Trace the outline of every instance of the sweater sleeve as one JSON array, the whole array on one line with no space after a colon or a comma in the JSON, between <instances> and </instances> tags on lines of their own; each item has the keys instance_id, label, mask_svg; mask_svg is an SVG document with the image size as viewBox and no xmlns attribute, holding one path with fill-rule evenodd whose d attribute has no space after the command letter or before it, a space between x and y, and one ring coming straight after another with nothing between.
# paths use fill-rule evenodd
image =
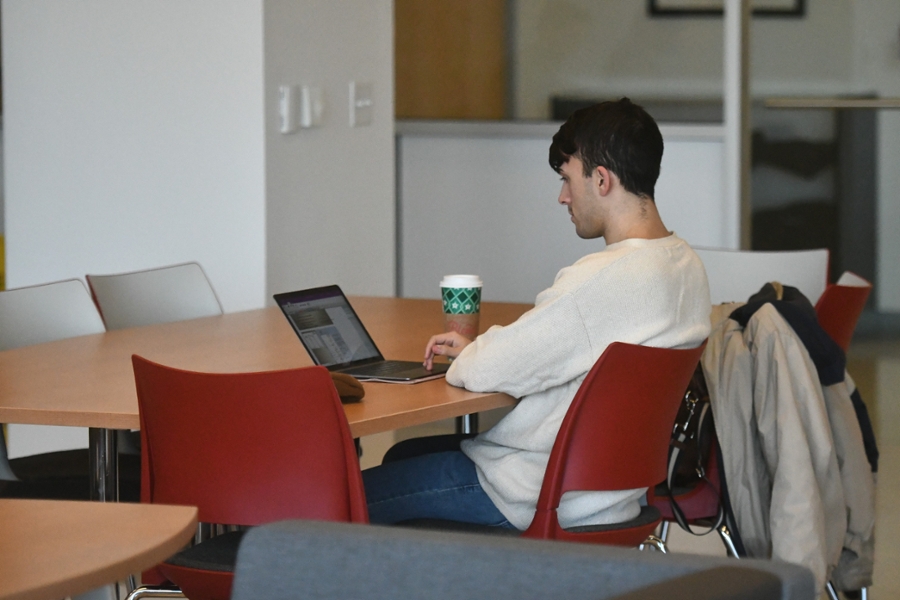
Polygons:
<instances>
[{"instance_id":1,"label":"sweater sleeve","mask_svg":"<svg viewBox=\"0 0 900 600\"><path fill-rule=\"evenodd\" d=\"M558 291L550 288L539 296L537 305L512 324L504 327L494 326L465 348L455 360L447 374L447 382L477 392L497 391L506 393L518 398L566 383L582 375L591 368L590 359L592 355L589 337L572 293Z\"/></svg>"}]
</instances>

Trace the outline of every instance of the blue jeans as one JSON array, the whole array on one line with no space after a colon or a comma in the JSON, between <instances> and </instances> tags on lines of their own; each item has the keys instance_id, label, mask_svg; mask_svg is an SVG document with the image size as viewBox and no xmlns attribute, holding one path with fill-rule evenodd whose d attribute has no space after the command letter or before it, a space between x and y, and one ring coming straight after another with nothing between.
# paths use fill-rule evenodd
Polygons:
<instances>
[{"instance_id":1,"label":"blue jeans","mask_svg":"<svg viewBox=\"0 0 900 600\"><path fill-rule=\"evenodd\" d=\"M459 450L451 450L424 454L390 462L363 471L362 475L368 503L370 522L377 524L392 524L411 519L428 518L449 520L508 528L514 528L492 502L479 483L474 463Z\"/></svg>"}]
</instances>

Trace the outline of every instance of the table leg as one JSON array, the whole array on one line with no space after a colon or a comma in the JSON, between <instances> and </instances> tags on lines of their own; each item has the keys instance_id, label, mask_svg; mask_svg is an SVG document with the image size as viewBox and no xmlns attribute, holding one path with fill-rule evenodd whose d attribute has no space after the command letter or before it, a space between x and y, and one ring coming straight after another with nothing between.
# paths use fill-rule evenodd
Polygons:
<instances>
[{"instance_id":1,"label":"table leg","mask_svg":"<svg viewBox=\"0 0 900 600\"><path fill-rule=\"evenodd\" d=\"M91 500L105 502L118 502L118 461L117 438L116 430L101 428L89 428L89 458L91 494Z\"/></svg>"},{"instance_id":2,"label":"table leg","mask_svg":"<svg viewBox=\"0 0 900 600\"><path fill-rule=\"evenodd\" d=\"M456 433L461 434L478 434L478 413L473 414L467 414L456 418Z\"/></svg>"}]
</instances>

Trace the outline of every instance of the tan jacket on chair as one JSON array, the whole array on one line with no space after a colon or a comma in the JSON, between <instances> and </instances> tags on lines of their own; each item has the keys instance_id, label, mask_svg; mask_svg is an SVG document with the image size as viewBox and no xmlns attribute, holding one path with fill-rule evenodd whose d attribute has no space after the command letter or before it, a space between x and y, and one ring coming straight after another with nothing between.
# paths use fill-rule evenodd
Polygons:
<instances>
[{"instance_id":1,"label":"tan jacket on chair","mask_svg":"<svg viewBox=\"0 0 900 600\"><path fill-rule=\"evenodd\" d=\"M855 553L857 559L840 567L854 572L853 589L871 584L871 560L875 509L874 480L864 450L861 433L851 402L848 381L822 388L813 362L798 336L771 304L763 305L744 327L727 317L739 305L732 304L713 307L713 328L702 362L710 393L717 434L721 444L725 476L738 531L749 556L783 560L811 568L821 589L833 577L840 588L840 571L832 573L841 561L843 548Z\"/></svg>"}]
</instances>

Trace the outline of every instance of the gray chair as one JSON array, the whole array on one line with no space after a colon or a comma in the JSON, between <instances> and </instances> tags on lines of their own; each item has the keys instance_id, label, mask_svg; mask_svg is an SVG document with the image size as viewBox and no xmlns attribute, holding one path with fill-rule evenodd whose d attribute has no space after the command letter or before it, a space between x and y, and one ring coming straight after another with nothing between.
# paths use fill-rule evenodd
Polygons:
<instances>
[{"instance_id":1,"label":"gray chair","mask_svg":"<svg viewBox=\"0 0 900 600\"><path fill-rule=\"evenodd\" d=\"M197 262L187 263L152 269L112 275L87 275L86 279L108 330L112 330L178 321L201 317L220 315L224 312L216 294L202 268Z\"/></svg>"},{"instance_id":2,"label":"gray chair","mask_svg":"<svg viewBox=\"0 0 900 600\"><path fill-rule=\"evenodd\" d=\"M104 333L105 329L101 318L83 282L78 278L45 284L14 289L0 292L0 351L84 335ZM0 428L0 497L54 498L59 499L89 499L89 462L87 449L67 450L41 453L9 460L3 432ZM138 456L120 461L121 481L125 490L122 497L134 501L138 499L140 468Z\"/></svg>"},{"instance_id":3,"label":"gray chair","mask_svg":"<svg viewBox=\"0 0 900 600\"><path fill-rule=\"evenodd\" d=\"M789 564L752 560L734 561L727 558L639 552L627 548L373 526L305 521L288 521L255 528L246 534L239 550L231 600L280 599L341 599L394 600L398 598L437 600L488 598L495 600L520 600L555 598L582 599L691 598L695 600L813 600L817 592L811 571Z\"/></svg>"}]
</instances>

